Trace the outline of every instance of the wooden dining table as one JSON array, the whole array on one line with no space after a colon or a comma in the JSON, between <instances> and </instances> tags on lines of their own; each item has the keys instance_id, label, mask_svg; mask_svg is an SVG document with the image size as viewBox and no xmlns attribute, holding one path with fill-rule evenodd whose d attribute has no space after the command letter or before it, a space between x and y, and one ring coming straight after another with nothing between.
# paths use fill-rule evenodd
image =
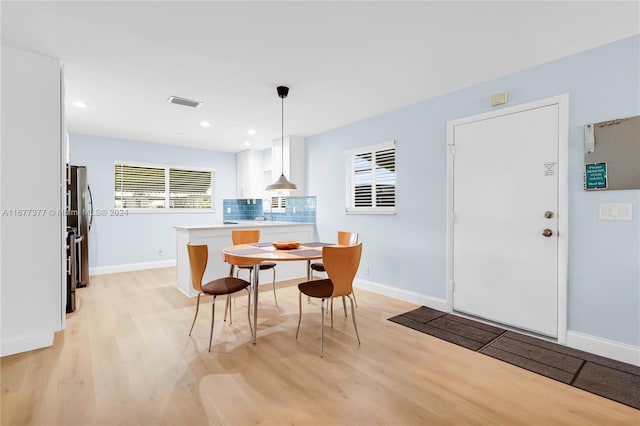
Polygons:
<instances>
[{"instance_id":1,"label":"wooden dining table","mask_svg":"<svg viewBox=\"0 0 640 426\"><path fill-rule=\"evenodd\" d=\"M307 281L311 280L311 260L322 260L322 247L325 246L335 245L330 243L316 242L311 242L301 243L300 246L294 249L276 249L271 242L253 243L236 245L224 248L222 252L223 257L228 254L243 258L249 260L254 260L276 262L303 261L307 261ZM253 322L252 341L254 345L256 344L257 332L258 293L259 275L259 262L253 265L252 281L251 284L253 303ZM231 269L231 275L233 275L233 266Z\"/></svg>"}]
</instances>

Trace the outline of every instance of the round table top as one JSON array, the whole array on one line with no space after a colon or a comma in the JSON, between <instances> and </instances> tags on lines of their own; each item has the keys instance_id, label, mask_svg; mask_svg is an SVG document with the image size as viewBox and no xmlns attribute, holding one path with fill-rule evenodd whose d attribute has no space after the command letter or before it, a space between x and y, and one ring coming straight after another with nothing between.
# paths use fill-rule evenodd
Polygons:
<instances>
[{"instance_id":1,"label":"round table top","mask_svg":"<svg viewBox=\"0 0 640 426\"><path fill-rule=\"evenodd\" d=\"M227 247L222 250L223 255L229 254L246 259L265 261L289 261L312 260L317 260L322 259L322 247L326 245L335 245L330 243L315 242L301 243L299 247L295 249L276 249L271 242L265 242L263 243L257 243L243 244Z\"/></svg>"}]
</instances>

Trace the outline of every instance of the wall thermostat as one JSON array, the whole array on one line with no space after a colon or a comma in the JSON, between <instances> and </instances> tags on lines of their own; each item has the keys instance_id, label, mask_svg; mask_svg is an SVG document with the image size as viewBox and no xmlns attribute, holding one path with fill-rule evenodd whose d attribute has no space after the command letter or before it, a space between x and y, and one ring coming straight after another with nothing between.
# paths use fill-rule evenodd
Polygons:
<instances>
[{"instance_id":1,"label":"wall thermostat","mask_svg":"<svg viewBox=\"0 0 640 426\"><path fill-rule=\"evenodd\" d=\"M594 128L593 124L588 124L584 126L585 148L585 153L593 153L595 150L595 143Z\"/></svg>"}]
</instances>

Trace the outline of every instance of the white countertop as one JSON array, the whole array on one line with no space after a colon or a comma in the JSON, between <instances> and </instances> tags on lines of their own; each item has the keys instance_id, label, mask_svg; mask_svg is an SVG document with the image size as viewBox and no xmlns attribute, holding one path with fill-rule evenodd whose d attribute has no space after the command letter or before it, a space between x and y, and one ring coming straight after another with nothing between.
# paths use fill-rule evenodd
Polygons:
<instances>
[{"instance_id":1,"label":"white countertop","mask_svg":"<svg viewBox=\"0 0 640 426\"><path fill-rule=\"evenodd\" d=\"M200 230L215 229L240 228L273 227L296 226L310 225L315 226L315 223L301 222L256 221L231 220L228 222L236 222L232 224L228 223L223 223L208 225L178 226L173 226L178 230Z\"/></svg>"}]
</instances>

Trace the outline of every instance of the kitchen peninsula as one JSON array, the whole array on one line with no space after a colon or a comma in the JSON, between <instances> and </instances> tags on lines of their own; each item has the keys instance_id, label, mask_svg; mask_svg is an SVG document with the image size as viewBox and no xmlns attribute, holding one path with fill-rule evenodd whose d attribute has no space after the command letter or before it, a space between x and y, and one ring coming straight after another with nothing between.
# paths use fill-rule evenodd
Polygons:
<instances>
[{"instance_id":1,"label":"kitchen peninsula","mask_svg":"<svg viewBox=\"0 0 640 426\"><path fill-rule=\"evenodd\" d=\"M237 223L224 223L216 225L184 226L176 226L176 268L177 288L189 297L197 296L197 292L192 288L188 255L186 244L206 244L208 248L208 262L203 281L206 282L229 274L229 265L224 262L221 252L223 248L228 247L232 245L231 231L235 229L260 229L260 242L287 241L293 240L303 242L317 241L317 235L315 223L307 223L259 221L233 221ZM306 277L306 265L302 262L280 262L277 268L277 280L282 280ZM271 283L271 274L263 274L260 278L260 282ZM241 278L248 279L246 272Z\"/></svg>"}]
</instances>

